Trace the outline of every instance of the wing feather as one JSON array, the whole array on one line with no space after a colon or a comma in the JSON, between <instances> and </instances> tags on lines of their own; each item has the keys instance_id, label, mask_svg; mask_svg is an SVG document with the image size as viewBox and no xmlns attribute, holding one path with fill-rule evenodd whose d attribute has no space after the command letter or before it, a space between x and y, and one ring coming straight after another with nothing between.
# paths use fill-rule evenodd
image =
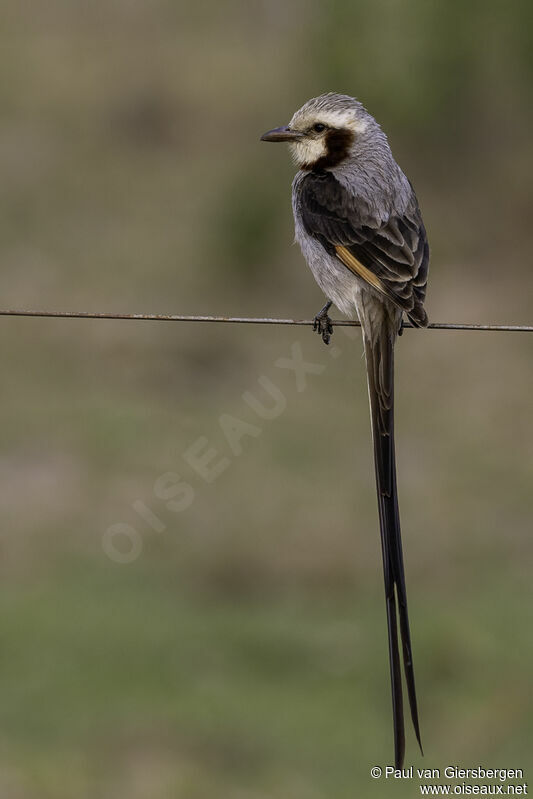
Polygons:
<instances>
[{"instance_id":1,"label":"wing feather","mask_svg":"<svg viewBox=\"0 0 533 799\"><path fill-rule=\"evenodd\" d=\"M301 182L301 211L303 224L308 234L318 238L329 253L335 254L347 268L406 313L414 325L423 326L427 324L427 316L423 306L425 295L429 258L429 247L417 200L413 190L408 206L402 215L391 215L385 222L369 212L368 203L350 194L331 172L310 173Z\"/></svg>"}]
</instances>

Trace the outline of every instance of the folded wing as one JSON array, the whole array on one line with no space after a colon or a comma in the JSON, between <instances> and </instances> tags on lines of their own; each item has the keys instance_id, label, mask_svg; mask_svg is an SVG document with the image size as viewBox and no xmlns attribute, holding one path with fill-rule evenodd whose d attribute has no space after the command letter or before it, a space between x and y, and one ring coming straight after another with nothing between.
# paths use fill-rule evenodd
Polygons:
<instances>
[{"instance_id":1,"label":"folded wing","mask_svg":"<svg viewBox=\"0 0 533 799\"><path fill-rule=\"evenodd\" d=\"M357 197L349 194L331 172L310 173L303 179L301 187L301 206L302 220L307 233L318 239L329 253L336 256L347 268L404 311L413 324L424 327L427 323L427 316L423 307L426 288L429 258L429 247L417 200L413 190L409 203L402 215L391 215L385 222L370 210L363 199L359 207Z\"/></svg>"}]
</instances>

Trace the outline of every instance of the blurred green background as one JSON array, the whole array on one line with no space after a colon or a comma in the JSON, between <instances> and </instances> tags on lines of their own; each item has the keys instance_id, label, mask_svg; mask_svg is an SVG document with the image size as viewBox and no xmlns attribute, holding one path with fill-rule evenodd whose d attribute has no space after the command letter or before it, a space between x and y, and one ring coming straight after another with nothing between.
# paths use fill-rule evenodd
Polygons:
<instances>
[{"instance_id":1,"label":"blurred green background","mask_svg":"<svg viewBox=\"0 0 533 799\"><path fill-rule=\"evenodd\" d=\"M391 763L392 739L385 614L365 379L359 335L336 331L337 358L308 329L1 318L1 410L0 795L14 799L206 799L308 799L418 795L418 782L372 781L369 767ZM122 0L28 3L4 0L0 52L0 282L2 307L165 313L312 316L324 301L293 242L290 185L293 169L285 150L258 143L262 131L285 122L306 99L329 89L357 95L382 124L398 159L417 189L433 248L427 309L432 320L531 324L533 27L530 2L393 0L187 2ZM533 337L525 334L407 331L399 343L397 361L399 483L410 607L425 756L422 760L409 730L407 764L437 768L451 765L529 768L533 746L532 623ZM317 367L298 388L293 371L275 364L298 350ZM191 466L193 450L211 455L221 474L208 483ZM248 392L270 409L275 385L277 413L261 419L242 395ZM241 452L232 450L220 425L235 424L238 418Z\"/></svg>"}]
</instances>

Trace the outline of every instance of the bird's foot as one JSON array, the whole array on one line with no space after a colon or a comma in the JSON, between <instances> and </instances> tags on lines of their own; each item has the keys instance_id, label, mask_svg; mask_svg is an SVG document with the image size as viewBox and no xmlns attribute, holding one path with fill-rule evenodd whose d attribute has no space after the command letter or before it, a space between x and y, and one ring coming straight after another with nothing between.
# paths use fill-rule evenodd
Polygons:
<instances>
[{"instance_id":1,"label":"bird's foot","mask_svg":"<svg viewBox=\"0 0 533 799\"><path fill-rule=\"evenodd\" d=\"M326 345L329 344L331 336L333 333L333 325L328 313L329 309L332 305L332 301L328 301L314 318L313 326L313 330L319 334Z\"/></svg>"}]
</instances>

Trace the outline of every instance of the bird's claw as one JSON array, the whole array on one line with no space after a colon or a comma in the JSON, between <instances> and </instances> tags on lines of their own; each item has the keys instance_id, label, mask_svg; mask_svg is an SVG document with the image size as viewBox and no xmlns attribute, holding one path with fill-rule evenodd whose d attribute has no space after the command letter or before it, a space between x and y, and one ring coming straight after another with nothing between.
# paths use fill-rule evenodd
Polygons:
<instances>
[{"instance_id":1,"label":"bird's claw","mask_svg":"<svg viewBox=\"0 0 533 799\"><path fill-rule=\"evenodd\" d=\"M331 336L333 333L333 325L328 313L330 307L333 301L329 301L314 318L313 327L313 331L317 332L322 338L323 342L327 345L329 344Z\"/></svg>"}]
</instances>

